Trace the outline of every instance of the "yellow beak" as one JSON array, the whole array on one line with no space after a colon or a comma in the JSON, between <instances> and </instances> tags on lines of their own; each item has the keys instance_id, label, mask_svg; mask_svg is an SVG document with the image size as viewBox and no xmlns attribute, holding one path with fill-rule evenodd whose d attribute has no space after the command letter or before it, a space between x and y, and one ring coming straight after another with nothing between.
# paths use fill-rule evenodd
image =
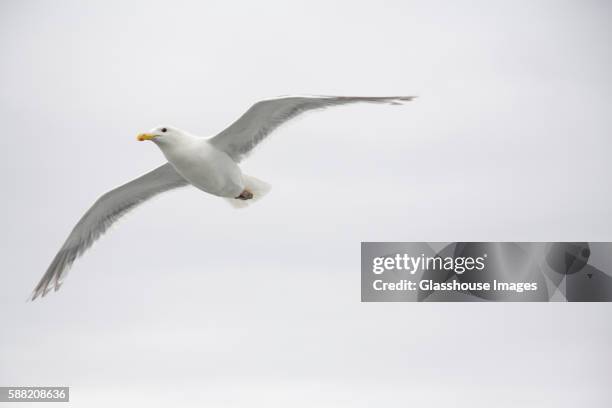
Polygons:
<instances>
[{"instance_id":1,"label":"yellow beak","mask_svg":"<svg viewBox=\"0 0 612 408\"><path fill-rule=\"evenodd\" d=\"M155 136L155 135L148 133L142 133L137 136L137 140L139 141L152 140Z\"/></svg>"}]
</instances>

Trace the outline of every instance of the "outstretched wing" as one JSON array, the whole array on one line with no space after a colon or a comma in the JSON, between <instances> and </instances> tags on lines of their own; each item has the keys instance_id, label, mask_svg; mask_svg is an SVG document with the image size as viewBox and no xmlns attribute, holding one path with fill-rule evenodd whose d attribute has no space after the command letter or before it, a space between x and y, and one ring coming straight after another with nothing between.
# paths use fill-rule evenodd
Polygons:
<instances>
[{"instance_id":1,"label":"outstretched wing","mask_svg":"<svg viewBox=\"0 0 612 408\"><path fill-rule=\"evenodd\" d=\"M271 99L263 100L256 103L236 121L227 128L217 135L210 139L211 144L225 152L237 162L246 156L254 147L279 126L302 113L310 110L327 108L333 106L362 102L371 103L384 103L397 105L405 101L410 101L416 97L410 96L370 97L317 96L316 96L287 96Z\"/></svg>"},{"instance_id":2,"label":"outstretched wing","mask_svg":"<svg viewBox=\"0 0 612 408\"><path fill-rule=\"evenodd\" d=\"M33 292L31 299L35 299L39 296L45 296L52 286L57 291L61 285L62 281L75 259L81 255L117 220L129 211L148 199L160 193L189 184L174 169L171 164L167 163L140 177L110 191L100 197L78 222L57 254Z\"/></svg>"}]
</instances>

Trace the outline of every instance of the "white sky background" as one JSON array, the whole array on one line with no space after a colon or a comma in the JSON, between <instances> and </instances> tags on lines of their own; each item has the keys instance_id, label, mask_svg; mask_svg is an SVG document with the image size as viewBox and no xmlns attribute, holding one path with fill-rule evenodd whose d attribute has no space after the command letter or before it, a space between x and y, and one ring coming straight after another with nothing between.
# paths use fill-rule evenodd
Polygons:
<instances>
[{"instance_id":1,"label":"white sky background","mask_svg":"<svg viewBox=\"0 0 612 408\"><path fill-rule=\"evenodd\" d=\"M0 94L2 214L0 312L0 385L71 385L72 406L164 406L283 407L460 406L607 407L612 403L611 304L360 304L359 241L556 240L612 241L611 138L612 7L606 1L352 2L83 2L1 1L0 6ZM356 95L420 95L418 100L401 107L352 106L309 115L279 130L243 165L247 172L273 184L271 195L247 211L235 212L224 202L193 189L167 194L133 212L78 261L61 291L33 304L24 301L76 221L100 194L164 162L155 145L135 142L135 134L166 123L206 136L221 130L257 99L289 93Z\"/></svg>"}]
</instances>

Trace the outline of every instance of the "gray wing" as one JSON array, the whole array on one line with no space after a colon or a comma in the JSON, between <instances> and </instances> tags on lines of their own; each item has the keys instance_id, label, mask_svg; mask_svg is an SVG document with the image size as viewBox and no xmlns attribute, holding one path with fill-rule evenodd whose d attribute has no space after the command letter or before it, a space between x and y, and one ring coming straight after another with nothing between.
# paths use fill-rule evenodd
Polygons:
<instances>
[{"instance_id":1,"label":"gray wing","mask_svg":"<svg viewBox=\"0 0 612 408\"><path fill-rule=\"evenodd\" d=\"M53 260L33 292L31 299L35 299L39 296L45 296L52 287L57 291L61 285L62 281L75 259L84 253L115 221L140 204L158 194L188 184L174 169L171 164L167 163L140 177L110 191L100 197L78 222Z\"/></svg>"},{"instance_id":2,"label":"gray wing","mask_svg":"<svg viewBox=\"0 0 612 408\"><path fill-rule=\"evenodd\" d=\"M311 110L328 108L328 107L361 102L372 103L400 104L405 101L410 101L416 97L410 96L368 97L318 96L287 96L264 100L256 103L236 121L227 128L217 135L210 139L211 144L225 152L237 162L244 158L254 147L279 126L302 113Z\"/></svg>"}]
</instances>

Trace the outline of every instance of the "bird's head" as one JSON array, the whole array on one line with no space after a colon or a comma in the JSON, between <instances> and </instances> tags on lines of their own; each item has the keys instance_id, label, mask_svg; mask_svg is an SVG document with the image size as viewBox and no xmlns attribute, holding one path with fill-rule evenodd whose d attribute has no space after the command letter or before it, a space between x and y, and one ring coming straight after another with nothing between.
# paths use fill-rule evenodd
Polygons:
<instances>
[{"instance_id":1,"label":"bird's head","mask_svg":"<svg viewBox=\"0 0 612 408\"><path fill-rule=\"evenodd\" d=\"M155 128L145 133L142 133L137 136L137 141L144 141L149 140L161 145L174 143L179 142L188 137L185 133L178 129L172 127L166 126Z\"/></svg>"}]
</instances>

